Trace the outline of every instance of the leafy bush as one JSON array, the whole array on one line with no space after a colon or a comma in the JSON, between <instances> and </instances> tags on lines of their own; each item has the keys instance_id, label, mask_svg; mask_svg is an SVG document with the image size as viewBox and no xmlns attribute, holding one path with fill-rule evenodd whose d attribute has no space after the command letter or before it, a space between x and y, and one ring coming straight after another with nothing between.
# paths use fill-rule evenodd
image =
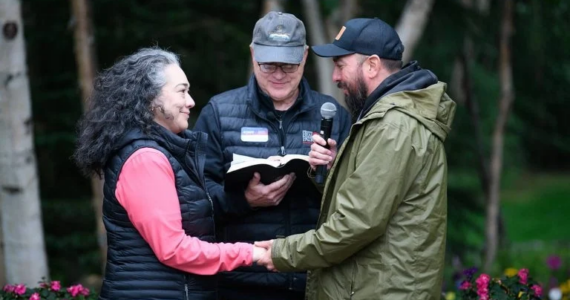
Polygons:
<instances>
[{"instance_id":1,"label":"leafy bush","mask_svg":"<svg viewBox=\"0 0 570 300\"><path fill-rule=\"evenodd\" d=\"M505 275L499 278L491 278L488 274L482 273L476 277L474 276L477 271L476 267L464 271L464 279L459 287L459 294L462 300L509 300L513 299L529 300L542 299L542 287L531 278L528 269L513 270L517 273Z\"/></svg>"},{"instance_id":2,"label":"leafy bush","mask_svg":"<svg viewBox=\"0 0 570 300\"><path fill-rule=\"evenodd\" d=\"M62 299L71 300L73 299L78 300L97 300L97 294L79 284L70 286L62 289L60 281L39 281L39 287L31 288L27 287L23 284L10 285L10 284L5 285L0 294L0 300L18 300L22 299L31 300L58 300Z\"/></svg>"}]
</instances>

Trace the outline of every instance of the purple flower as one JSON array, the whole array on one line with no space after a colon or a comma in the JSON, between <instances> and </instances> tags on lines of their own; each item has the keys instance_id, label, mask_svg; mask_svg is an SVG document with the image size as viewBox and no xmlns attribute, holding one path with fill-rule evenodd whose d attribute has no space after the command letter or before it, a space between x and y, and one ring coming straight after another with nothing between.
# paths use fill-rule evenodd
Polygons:
<instances>
[{"instance_id":1,"label":"purple flower","mask_svg":"<svg viewBox=\"0 0 570 300\"><path fill-rule=\"evenodd\" d=\"M463 271L463 276L469 280L471 280L473 276L478 270L478 268L476 267L472 267Z\"/></svg>"},{"instance_id":2,"label":"purple flower","mask_svg":"<svg viewBox=\"0 0 570 300\"><path fill-rule=\"evenodd\" d=\"M552 255L548 257L546 262L548 266L551 270L556 270L560 268L562 263L560 256Z\"/></svg>"}]
</instances>

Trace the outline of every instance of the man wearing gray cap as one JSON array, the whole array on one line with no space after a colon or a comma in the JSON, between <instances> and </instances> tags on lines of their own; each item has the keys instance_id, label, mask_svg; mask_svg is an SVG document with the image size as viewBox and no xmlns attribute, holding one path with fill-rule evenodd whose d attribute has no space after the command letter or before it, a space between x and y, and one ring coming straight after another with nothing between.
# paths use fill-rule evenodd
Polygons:
<instances>
[{"instance_id":1,"label":"man wearing gray cap","mask_svg":"<svg viewBox=\"0 0 570 300\"><path fill-rule=\"evenodd\" d=\"M222 242L251 242L284 237L314 228L319 214L321 193L316 189L300 188L303 178L295 178L294 174L287 175L273 183L263 184L258 174L254 174L247 187L238 191L224 188L224 176L230 166L234 154L260 158L276 159L287 154L309 154L313 132L319 132L321 120L320 109L324 103L331 102L338 108L330 137L340 143L347 137L350 127L350 115L333 98L312 90L303 75L308 52L304 23L291 14L272 11L256 22L250 47L254 74L246 86L214 96L202 110L194 129L208 133L208 154L205 170L207 184L211 193L217 221L217 239ZM305 273L276 273L267 271L264 267L256 266L221 274L219 278L219 293L221 299L304 299L306 278Z\"/></svg>"},{"instance_id":2,"label":"man wearing gray cap","mask_svg":"<svg viewBox=\"0 0 570 300\"><path fill-rule=\"evenodd\" d=\"M444 142L451 128L455 111L455 104L446 93L446 84L439 81L431 71L422 69L415 60L402 67L402 56L404 48L396 31L382 20L360 18L349 20L339 31L333 43L311 48L318 56L332 57L335 64L332 78L343 91L355 122L345 143L337 154L320 146L324 141L317 136L309 156L312 166L332 163L323 194L321 214L316 228L305 233L255 244L266 248L268 252L257 263L282 272L308 270L307 299L314 300L349 299L436 300L441 298L447 226L447 164Z\"/></svg>"}]
</instances>

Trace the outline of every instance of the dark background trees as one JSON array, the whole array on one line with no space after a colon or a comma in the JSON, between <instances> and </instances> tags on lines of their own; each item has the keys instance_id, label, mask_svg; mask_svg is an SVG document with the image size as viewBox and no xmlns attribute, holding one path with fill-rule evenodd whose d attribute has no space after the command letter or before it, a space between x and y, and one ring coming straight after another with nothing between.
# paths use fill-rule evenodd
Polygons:
<instances>
[{"instance_id":1,"label":"dark background trees","mask_svg":"<svg viewBox=\"0 0 570 300\"><path fill-rule=\"evenodd\" d=\"M498 222L499 254L493 268L500 269L514 261L504 259L503 252L529 242L544 242L543 257L552 244L568 246L564 233L545 224L561 210L568 215L570 192L565 186L570 186L570 121L567 115L570 110L570 58L567 54L570 49L570 2L561 0L515 0L513 4L513 28L510 44L514 101L505 127L500 209ZM498 115L501 96L500 63L501 24L506 0L474 1L471 7L459 0L435 0L412 58L420 61L421 66L433 70L440 80L449 83L450 93L459 103L453 130L447 141L449 168L449 209L448 256L450 274L459 266L483 265L485 242L485 214L487 197L480 163L492 154L492 135ZM70 159L75 142L75 125L82 111L82 95L76 58L74 32L76 24L69 2L57 0L23 0L22 5L35 134L35 149L37 157L45 236L51 276L72 282L101 272L101 259L96 232L96 216L91 204L92 189L90 180L82 177ZM191 94L198 104L190 116L193 120L212 95L246 84L250 61L248 47L253 27L264 8L264 1L140 0L96 0L91 3L95 57L99 70L111 66L119 57L132 53L138 48L158 45L180 54L183 68L192 84ZM378 17L396 26L406 6L406 0L361 0L347 3L355 7L350 14L361 17ZM339 28L334 22L346 0L317 0L325 28ZM313 15L305 11L301 0L278 1L287 12L294 13L308 24ZM305 73L313 87L318 87L317 57L310 56ZM533 235L520 219L526 219L532 228L546 228ZM488 9L477 9L478 2L488 2ZM525 191L524 196L538 195L528 201L518 191ZM534 212L529 216L523 214L527 211ZM474 116L472 104L477 108ZM329 31L324 35L330 40Z\"/></svg>"}]
</instances>

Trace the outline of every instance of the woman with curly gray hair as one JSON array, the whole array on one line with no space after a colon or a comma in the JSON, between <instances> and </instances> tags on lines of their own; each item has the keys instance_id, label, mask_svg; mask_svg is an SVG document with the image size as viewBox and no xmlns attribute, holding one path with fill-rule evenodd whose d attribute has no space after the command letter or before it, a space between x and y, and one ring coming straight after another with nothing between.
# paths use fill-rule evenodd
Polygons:
<instances>
[{"instance_id":1,"label":"woman with curly gray hair","mask_svg":"<svg viewBox=\"0 0 570 300\"><path fill-rule=\"evenodd\" d=\"M103 220L107 231L108 251L105 274L100 299L216 299L216 273L250 265L259 258L264 250L247 243L216 244L212 202L206 189L204 173L206 134L187 130L190 111L195 104L189 93L190 85L175 54L156 48L146 48L126 57L99 75L95 82L89 108L79 123L79 135L74 160L86 176L96 174L105 178L104 189Z\"/></svg>"}]
</instances>

